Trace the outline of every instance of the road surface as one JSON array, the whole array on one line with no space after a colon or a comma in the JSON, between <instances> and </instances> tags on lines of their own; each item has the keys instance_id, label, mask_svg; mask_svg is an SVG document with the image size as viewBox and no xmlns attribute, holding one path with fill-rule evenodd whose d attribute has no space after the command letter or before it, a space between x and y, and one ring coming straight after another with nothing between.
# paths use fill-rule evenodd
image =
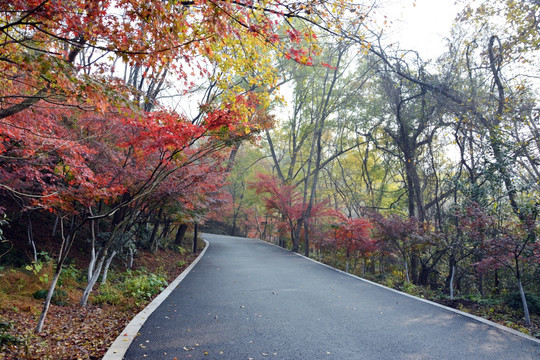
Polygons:
<instances>
[{"instance_id":1,"label":"road surface","mask_svg":"<svg viewBox=\"0 0 540 360\"><path fill-rule=\"evenodd\" d=\"M540 343L511 333L460 314L344 274L259 240L205 234L204 238L210 243L207 253L172 293L150 316L125 354L125 359L216 359L252 360L384 359L540 359Z\"/></svg>"}]
</instances>

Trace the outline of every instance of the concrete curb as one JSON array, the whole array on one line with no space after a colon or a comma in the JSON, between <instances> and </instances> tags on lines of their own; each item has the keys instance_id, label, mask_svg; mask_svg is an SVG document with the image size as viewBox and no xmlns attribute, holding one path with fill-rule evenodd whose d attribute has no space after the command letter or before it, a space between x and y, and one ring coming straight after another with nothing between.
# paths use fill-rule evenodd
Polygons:
<instances>
[{"instance_id":1,"label":"concrete curb","mask_svg":"<svg viewBox=\"0 0 540 360\"><path fill-rule=\"evenodd\" d=\"M357 279L364 282L371 284L413 299L426 303L469 318L512 334L535 342L540 344L540 339L528 335L521 332L483 318L478 316L467 313L441 304L415 296L414 296L369 280L364 279L360 277L335 268L331 266L310 258L298 253L292 253L294 254L308 260L333 270ZM283 250L288 251L272 243L258 239L254 239L279 248Z\"/></svg>"},{"instance_id":2,"label":"concrete curb","mask_svg":"<svg viewBox=\"0 0 540 360\"><path fill-rule=\"evenodd\" d=\"M133 318L112 344L103 358L103 360L122 360L127 350L133 341L138 335L140 329L147 319L153 312L171 293L189 273L195 266L203 256L210 245L206 240L202 240L206 243L206 246L196 259L161 293L147 306Z\"/></svg>"}]
</instances>

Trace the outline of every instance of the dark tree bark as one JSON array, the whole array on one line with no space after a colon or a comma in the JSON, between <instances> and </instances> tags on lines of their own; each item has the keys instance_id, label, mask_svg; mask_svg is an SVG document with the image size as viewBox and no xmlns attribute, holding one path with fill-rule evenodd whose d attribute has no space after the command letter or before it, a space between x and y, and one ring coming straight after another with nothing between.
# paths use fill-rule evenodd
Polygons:
<instances>
[{"instance_id":1,"label":"dark tree bark","mask_svg":"<svg viewBox=\"0 0 540 360\"><path fill-rule=\"evenodd\" d=\"M179 246L182 247L183 239L184 241L185 234L188 228L188 225L185 223L183 223L178 226L177 234L176 232L175 240L174 244Z\"/></svg>"},{"instance_id":2,"label":"dark tree bark","mask_svg":"<svg viewBox=\"0 0 540 360\"><path fill-rule=\"evenodd\" d=\"M198 249L198 224L196 223L194 223L194 231L192 249L192 253L195 254L197 253Z\"/></svg>"}]
</instances>

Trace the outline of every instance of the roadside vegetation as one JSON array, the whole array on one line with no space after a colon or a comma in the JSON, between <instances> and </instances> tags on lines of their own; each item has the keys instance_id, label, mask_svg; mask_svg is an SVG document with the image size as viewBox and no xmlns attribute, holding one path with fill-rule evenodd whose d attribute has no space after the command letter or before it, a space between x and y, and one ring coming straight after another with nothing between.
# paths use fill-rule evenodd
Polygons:
<instances>
[{"instance_id":1,"label":"roadside vegetation","mask_svg":"<svg viewBox=\"0 0 540 360\"><path fill-rule=\"evenodd\" d=\"M196 256L180 248L162 249L155 253L144 250L138 253L131 268L127 269L125 264L120 263L110 269L106 283L96 286L96 290L90 297L87 307L81 308L79 304L86 282L85 275L77 263L77 259L65 267L52 299L50 312L45 330L39 333L34 332L53 271L54 263L47 253L40 254L38 261L31 266L25 266L16 268L4 266L0 269L0 358L8 360L29 359L101 359L111 344L134 316L141 310L192 262Z\"/></svg>"},{"instance_id":2,"label":"roadside vegetation","mask_svg":"<svg viewBox=\"0 0 540 360\"><path fill-rule=\"evenodd\" d=\"M399 270L390 271L384 275L367 273L361 269L361 265L354 268L350 273L363 278L417 297L432 301L494 322L521 332L527 335L540 339L540 298L532 292L526 293L530 314L531 324L527 325L524 318L521 297L518 291L506 291L497 293L491 289L489 294L483 296L477 292L468 294L459 293L452 297L439 286L420 286L404 280L403 272ZM320 260L345 272L345 264L334 258L311 256L316 260Z\"/></svg>"}]
</instances>

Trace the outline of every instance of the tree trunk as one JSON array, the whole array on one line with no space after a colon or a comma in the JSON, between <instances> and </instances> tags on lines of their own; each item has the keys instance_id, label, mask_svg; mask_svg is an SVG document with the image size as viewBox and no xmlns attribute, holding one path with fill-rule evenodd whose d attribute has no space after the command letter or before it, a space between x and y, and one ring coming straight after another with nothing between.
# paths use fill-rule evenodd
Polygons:
<instances>
[{"instance_id":1,"label":"tree trunk","mask_svg":"<svg viewBox=\"0 0 540 360\"><path fill-rule=\"evenodd\" d=\"M451 273L449 285L450 295L450 299L454 300L454 290L453 286L455 274L455 265L453 262L451 268Z\"/></svg>"},{"instance_id":2,"label":"tree trunk","mask_svg":"<svg viewBox=\"0 0 540 360\"><path fill-rule=\"evenodd\" d=\"M528 308L528 306L524 290L522 284L520 276L517 280L518 280L518 285L521 298L526 323L527 327L531 325L530 316Z\"/></svg>"},{"instance_id":3,"label":"tree trunk","mask_svg":"<svg viewBox=\"0 0 540 360\"><path fill-rule=\"evenodd\" d=\"M405 278L406 282L410 282L409 271L408 266L408 262L405 256L403 258L404 262L405 272Z\"/></svg>"},{"instance_id":4,"label":"tree trunk","mask_svg":"<svg viewBox=\"0 0 540 360\"><path fill-rule=\"evenodd\" d=\"M519 260L518 255L514 255L515 266L514 273L517 281L522 303L526 325L529 326L531 325L530 316L527 302L525 293L523 287L521 277L521 272L519 264Z\"/></svg>"},{"instance_id":5,"label":"tree trunk","mask_svg":"<svg viewBox=\"0 0 540 360\"><path fill-rule=\"evenodd\" d=\"M80 305L81 307L85 307L87 304L88 299L91 292L94 286L98 279L104 264L106 256L106 253L103 253L103 254L97 265L94 270L90 279L89 279L86 287L81 298Z\"/></svg>"},{"instance_id":6,"label":"tree trunk","mask_svg":"<svg viewBox=\"0 0 540 360\"><path fill-rule=\"evenodd\" d=\"M308 220L306 219L304 226L305 245L304 254L305 257L309 257L310 250L309 246L309 237L308 224Z\"/></svg>"},{"instance_id":7,"label":"tree trunk","mask_svg":"<svg viewBox=\"0 0 540 360\"><path fill-rule=\"evenodd\" d=\"M46 298L43 304L43 308L35 330L35 334L41 332L43 328L45 319L48 312L53 294L64 264L67 257L74 241L76 235L77 229L75 225L75 217L73 217L71 223L69 232L67 237L64 236L63 225L63 221L61 218L62 239L62 243L60 251L56 265L56 269L50 285L48 293Z\"/></svg>"},{"instance_id":8,"label":"tree trunk","mask_svg":"<svg viewBox=\"0 0 540 360\"><path fill-rule=\"evenodd\" d=\"M101 283L103 285L105 284L107 279L108 271L113 259L117 253L117 252L118 251L114 250L111 255L107 260L105 264L105 266L103 272Z\"/></svg>"},{"instance_id":9,"label":"tree trunk","mask_svg":"<svg viewBox=\"0 0 540 360\"><path fill-rule=\"evenodd\" d=\"M134 252L132 247L129 247L129 260L128 267L130 270L133 266L134 256L133 257L134 253Z\"/></svg>"},{"instance_id":10,"label":"tree trunk","mask_svg":"<svg viewBox=\"0 0 540 360\"><path fill-rule=\"evenodd\" d=\"M33 237L32 221L31 220L29 215L28 217L28 221L27 234L29 244L32 248L33 260L36 264L38 260L37 255L37 250Z\"/></svg>"},{"instance_id":11,"label":"tree trunk","mask_svg":"<svg viewBox=\"0 0 540 360\"><path fill-rule=\"evenodd\" d=\"M157 233L159 228L163 207L160 207L151 236L149 242L149 248L151 251L154 247L158 237L157 238Z\"/></svg>"},{"instance_id":12,"label":"tree trunk","mask_svg":"<svg viewBox=\"0 0 540 360\"><path fill-rule=\"evenodd\" d=\"M89 280L92 276L94 270L95 264L97 260L97 256L95 248L96 237L95 234L95 222L93 219L90 224L91 230L91 258L88 266L87 279Z\"/></svg>"},{"instance_id":13,"label":"tree trunk","mask_svg":"<svg viewBox=\"0 0 540 360\"><path fill-rule=\"evenodd\" d=\"M192 253L195 254L197 253L198 249L198 224L196 223L194 223L194 232L192 248Z\"/></svg>"},{"instance_id":14,"label":"tree trunk","mask_svg":"<svg viewBox=\"0 0 540 360\"><path fill-rule=\"evenodd\" d=\"M412 282L415 284L419 284L418 267L418 256L416 252L417 251L412 251L410 256L411 260L410 274L412 278Z\"/></svg>"},{"instance_id":15,"label":"tree trunk","mask_svg":"<svg viewBox=\"0 0 540 360\"><path fill-rule=\"evenodd\" d=\"M188 228L188 225L185 223L183 223L179 225L175 239L174 244L179 246L182 247L183 239L184 241L185 234Z\"/></svg>"},{"instance_id":16,"label":"tree trunk","mask_svg":"<svg viewBox=\"0 0 540 360\"><path fill-rule=\"evenodd\" d=\"M51 233L53 237L56 236L57 228L59 223L60 217L59 213L58 215L57 213L55 220L54 227L53 225L52 233Z\"/></svg>"},{"instance_id":17,"label":"tree trunk","mask_svg":"<svg viewBox=\"0 0 540 360\"><path fill-rule=\"evenodd\" d=\"M52 279L47 296L44 302L42 311L35 330L35 334L41 332L43 328L45 319L48 312L53 294L61 272L62 266L58 266Z\"/></svg>"}]
</instances>

